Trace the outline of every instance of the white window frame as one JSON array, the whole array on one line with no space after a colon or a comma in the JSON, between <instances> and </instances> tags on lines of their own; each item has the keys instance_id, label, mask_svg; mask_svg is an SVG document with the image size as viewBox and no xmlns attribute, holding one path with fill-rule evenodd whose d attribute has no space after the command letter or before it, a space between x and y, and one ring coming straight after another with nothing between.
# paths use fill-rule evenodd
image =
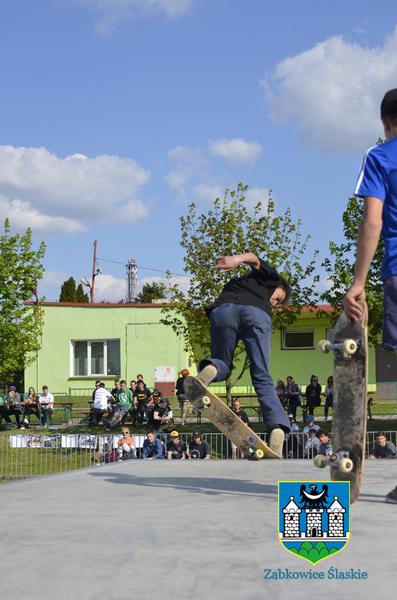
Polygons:
<instances>
[{"instance_id":1,"label":"white window frame","mask_svg":"<svg viewBox=\"0 0 397 600\"><path fill-rule=\"evenodd\" d=\"M281 335L281 350L310 350L315 348L314 341L314 329L291 329L289 330L282 330ZM290 347L286 346L285 341L285 335L292 333L306 334L308 333L312 334L313 338L313 346L298 346Z\"/></svg>"},{"instance_id":2,"label":"white window frame","mask_svg":"<svg viewBox=\"0 0 397 600\"><path fill-rule=\"evenodd\" d=\"M75 378L92 377L98 376L107 377L112 377L117 375L116 373L112 374L107 374L107 356L108 354L107 349L107 345L108 341L119 341L121 345L121 338L108 338L106 339L74 339L70 341L70 376ZM74 346L75 342L87 342L87 375L76 375L74 371ZM99 342L104 344L104 373L91 373L91 343L97 343Z\"/></svg>"}]
</instances>

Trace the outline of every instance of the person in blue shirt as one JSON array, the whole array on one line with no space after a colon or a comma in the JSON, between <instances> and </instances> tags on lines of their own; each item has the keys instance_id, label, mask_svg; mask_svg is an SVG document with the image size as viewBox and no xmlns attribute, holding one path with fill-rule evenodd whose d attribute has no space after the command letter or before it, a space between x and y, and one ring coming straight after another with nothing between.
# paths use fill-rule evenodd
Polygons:
<instances>
[{"instance_id":1,"label":"person in blue shirt","mask_svg":"<svg viewBox=\"0 0 397 600\"><path fill-rule=\"evenodd\" d=\"M143 442L142 457L144 459L150 460L155 459L164 459L163 446L160 440L156 436L155 432L152 430L147 431L147 439Z\"/></svg>"},{"instance_id":2,"label":"person in blue shirt","mask_svg":"<svg viewBox=\"0 0 397 600\"><path fill-rule=\"evenodd\" d=\"M363 159L355 191L355 195L364 199L364 213L357 240L356 259L353 282L343 301L345 311L352 320L359 320L362 312L362 304L365 300L365 285L369 269L375 253L381 233L385 250L381 276L383 281L384 307L384 316L382 344L386 350L397 352L397 88L388 91L383 98L380 109L380 114L386 141L369 149ZM397 503L397 486L385 498L386 502Z\"/></svg>"}]
</instances>

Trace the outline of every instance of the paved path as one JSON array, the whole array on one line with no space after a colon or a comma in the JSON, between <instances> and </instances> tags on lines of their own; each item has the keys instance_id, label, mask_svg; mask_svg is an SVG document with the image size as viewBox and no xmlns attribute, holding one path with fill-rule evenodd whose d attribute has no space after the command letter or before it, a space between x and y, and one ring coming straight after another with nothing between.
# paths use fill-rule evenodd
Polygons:
<instances>
[{"instance_id":1,"label":"paved path","mask_svg":"<svg viewBox=\"0 0 397 600\"><path fill-rule=\"evenodd\" d=\"M164 461L152 462L134 461L65 474L1 485L0 537L1 541L0 566L1 597L10 600L65 600L139 599L144 600L238 600L331 598L369 600L393 597L397 588L396 550L397 538L397 505L384 504L383 497L397 481L397 461L368 461L360 500L351 510L351 540L347 548L337 555L318 564L313 570L327 570L331 565L343 570L351 568L368 571L368 581L263 581L264 568L308 571L312 565L284 551L277 540L277 480L327 479L328 473L313 469L309 462L301 461Z\"/></svg>"}]
</instances>

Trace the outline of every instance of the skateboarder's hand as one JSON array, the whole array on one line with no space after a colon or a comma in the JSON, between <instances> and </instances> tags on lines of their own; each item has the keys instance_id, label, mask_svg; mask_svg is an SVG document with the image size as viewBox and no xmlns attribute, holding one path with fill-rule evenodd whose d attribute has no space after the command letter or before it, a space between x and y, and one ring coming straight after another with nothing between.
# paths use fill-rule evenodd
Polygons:
<instances>
[{"instance_id":1,"label":"skateboarder's hand","mask_svg":"<svg viewBox=\"0 0 397 600\"><path fill-rule=\"evenodd\" d=\"M365 301L365 291L363 286L354 283L348 291L343 301L344 309L348 317L352 319L353 321L357 321L361 318L363 310L363 304Z\"/></svg>"},{"instance_id":2,"label":"skateboarder's hand","mask_svg":"<svg viewBox=\"0 0 397 600\"><path fill-rule=\"evenodd\" d=\"M215 268L220 269L226 271L230 271L238 267L241 263L240 257L238 256L225 256L219 258L215 266Z\"/></svg>"}]
</instances>

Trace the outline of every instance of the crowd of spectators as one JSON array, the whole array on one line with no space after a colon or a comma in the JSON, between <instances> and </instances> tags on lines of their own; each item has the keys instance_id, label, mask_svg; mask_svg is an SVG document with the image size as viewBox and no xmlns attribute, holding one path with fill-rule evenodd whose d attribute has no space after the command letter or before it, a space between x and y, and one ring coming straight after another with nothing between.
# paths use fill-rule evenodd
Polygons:
<instances>
[{"instance_id":1,"label":"crowd of spectators","mask_svg":"<svg viewBox=\"0 0 397 600\"><path fill-rule=\"evenodd\" d=\"M5 421L7 429L13 426L11 417L14 417L16 426L21 429L29 427L31 415L34 415L40 423L40 428L47 428L49 423L49 419L53 411L54 399L53 395L49 392L48 386L43 385L41 395L37 394L33 387L29 387L28 392L21 398L14 385L10 385L6 394L0 394L0 425Z\"/></svg>"},{"instance_id":2,"label":"crowd of spectators","mask_svg":"<svg viewBox=\"0 0 397 600\"><path fill-rule=\"evenodd\" d=\"M276 393L284 409L296 420L297 409L301 408L304 418L307 414L314 415L316 410L322 406L322 397L325 397L324 408L324 423L328 420L329 407L331 409L333 402L333 376L328 377L324 392L322 392L322 387L316 375L312 375L309 383L306 387L305 392L302 392L299 385L294 380L293 376L288 376L285 383L283 380L279 379L275 388Z\"/></svg>"}]
</instances>

